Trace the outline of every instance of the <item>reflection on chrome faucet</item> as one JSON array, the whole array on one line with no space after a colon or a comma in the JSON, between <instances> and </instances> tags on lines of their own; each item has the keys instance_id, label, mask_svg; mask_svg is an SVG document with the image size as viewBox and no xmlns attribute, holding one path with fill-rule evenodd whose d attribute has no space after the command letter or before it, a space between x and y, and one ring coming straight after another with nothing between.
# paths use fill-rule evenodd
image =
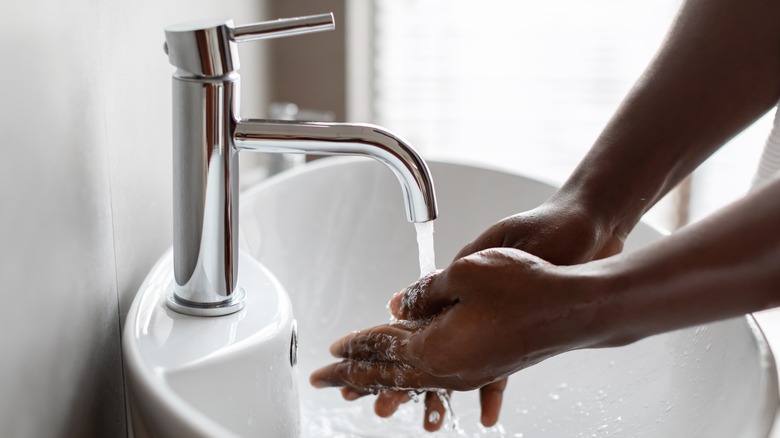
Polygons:
<instances>
[{"instance_id":1,"label":"reflection on chrome faucet","mask_svg":"<svg viewBox=\"0 0 780 438\"><path fill-rule=\"evenodd\" d=\"M268 107L268 111L269 119L276 120L284 120L288 121L299 120L321 122L334 122L336 118L335 113L331 111L324 111L302 108L291 102L272 102ZM303 164L307 161L305 154L271 154L266 156L265 165L265 176L269 177ZM242 173L242 185L247 174Z\"/></svg>"},{"instance_id":2,"label":"reflection on chrome faucet","mask_svg":"<svg viewBox=\"0 0 780 438\"><path fill-rule=\"evenodd\" d=\"M360 155L373 158L387 165L402 185L408 218L411 222L425 222L436 218L437 210L432 180L427 165L412 147L399 137L377 126L361 124L241 119L238 102L239 64L236 42L285 36L334 29L332 13L235 27L232 20L189 23L171 26L166 29L166 50L170 61L177 69L173 76L174 256L175 290L168 296L168 305L176 311L190 315L215 316L233 313L244 307L244 292L238 286L238 151L334 155Z\"/></svg>"}]
</instances>

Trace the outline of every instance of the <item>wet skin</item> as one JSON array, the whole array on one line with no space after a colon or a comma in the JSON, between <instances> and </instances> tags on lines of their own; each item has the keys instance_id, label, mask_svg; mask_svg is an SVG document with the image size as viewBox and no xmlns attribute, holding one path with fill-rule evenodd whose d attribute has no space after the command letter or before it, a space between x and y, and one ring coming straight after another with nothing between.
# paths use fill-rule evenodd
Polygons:
<instances>
[{"instance_id":1,"label":"wet skin","mask_svg":"<svg viewBox=\"0 0 780 438\"><path fill-rule=\"evenodd\" d=\"M500 221L465 247L448 268L392 297L391 311L408 324L382 325L345 336L331 347L333 355L344 360L316 371L310 379L316 387L341 386L345 399L355 399L377 389L387 389L376 398L376 414L387 416L408 399L405 389L445 388L451 390L481 389L482 423L489 426L497 421L507 375L571 349L622 345L654 334L780 305L775 286L780 283L780 233L774 232L780 220L780 183L775 180L721 212L637 252L617 255L625 238L644 213L726 141L774 106L780 97L780 2L713 0L689 0L685 2L662 48L565 185L550 200L536 209ZM426 410L444 413L438 397L426 396ZM428 423L426 411L424 428L434 431L442 425Z\"/></svg>"}]
</instances>

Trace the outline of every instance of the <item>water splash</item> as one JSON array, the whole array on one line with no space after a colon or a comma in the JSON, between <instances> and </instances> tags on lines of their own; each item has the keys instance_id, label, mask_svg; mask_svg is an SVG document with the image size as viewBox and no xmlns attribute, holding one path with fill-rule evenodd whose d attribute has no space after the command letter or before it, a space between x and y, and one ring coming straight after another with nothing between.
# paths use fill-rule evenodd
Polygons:
<instances>
[{"instance_id":1,"label":"water splash","mask_svg":"<svg viewBox=\"0 0 780 438\"><path fill-rule=\"evenodd\" d=\"M417 237L419 267L420 271L419 282L414 284L405 290L408 302L413 304L415 299L414 286L423 287L426 283L424 278L436 270L435 259L435 252L433 236L434 230L433 221L421 223L414 223ZM394 316L390 310L391 299L385 306L389 315L389 322L393 324L397 323L408 324L408 321L400 321Z\"/></svg>"},{"instance_id":2,"label":"water splash","mask_svg":"<svg viewBox=\"0 0 780 438\"><path fill-rule=\"evenodd\" d=\"M453 432L459 436L465 436L465 431L460 426L458 418L453 411L449 392L443 389L438 389L436 393L443 405L445 412L445 421L447 421L443 427L444 430L448 430Z\"/></svg>"}]
</instances>

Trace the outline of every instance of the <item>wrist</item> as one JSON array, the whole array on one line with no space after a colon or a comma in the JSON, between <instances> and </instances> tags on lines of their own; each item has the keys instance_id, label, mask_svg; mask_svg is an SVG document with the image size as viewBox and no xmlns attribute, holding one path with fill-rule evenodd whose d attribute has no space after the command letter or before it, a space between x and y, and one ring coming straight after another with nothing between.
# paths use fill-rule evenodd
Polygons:
<instances>
[{"instance_id":1,"label":"wrist","mask_svg":"<svg viewBox=\"0 0 780 438\"><path fill-rule=\"evenodd\" d=\"M606 157L608 146L598 144L592 148L601 150L596 157L586 157L563 185L556 196L569 202L576 199L576 204L594 218L604 239L623 242L644 214L671 186L672 174L675 166L667 163L648 165L648 169L636 169L626 165L614 157Z\"/></svg>"},{"instance_id":2,"label":"wrist","mask_svg":"<svg viewBox=\"0 0 780 438\"><path fill-rule=\"evenodd\" d=\"M633 325L624 323L626 319L626 310L623 297L627 294L627 290L629 283L621 274L617 264L611 261L596 261L574 266L560 267L569 284L569 290L577 295L576 300L582 303L578 327L575 336L579 336L577 348L608 348L626 345L641 339L641 335L632 331Z\"/></svg>"},{"instance_id":3,"label":"wrist","mask_svg":"<svg viewBox=\"0 0 780 438\"><path fill-rule=\"evenodd\" d=\"M587 233L587 238L591 240L591 254L579 262L583 263L595 259L604 258L619 253L622 249L626 236L635 223L628 226L620 226L615 214L609 209L602 207L595 197L590 195L585 187L576 188L564 186L549 199L542 207L556 210L567 217L569 221L578 223L582 233Z\"/></svg>"}]
</instances>

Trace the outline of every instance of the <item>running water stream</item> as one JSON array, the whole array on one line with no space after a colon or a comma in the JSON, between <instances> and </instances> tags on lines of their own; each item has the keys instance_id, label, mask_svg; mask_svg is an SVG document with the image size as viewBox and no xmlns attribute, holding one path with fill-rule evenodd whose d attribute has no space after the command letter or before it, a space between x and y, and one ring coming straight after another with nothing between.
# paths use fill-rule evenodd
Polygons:
<instances>
[{"instance_id":1,"label":"running water stream","mask_svg":"<svg viewBox=\"0 0 780 438\"><path fill-rule=\"evenodd\" d=\"M417 238L420 273L420 278L423 278L436 270L434 240L433 236L434 232L434 221L419 223L415 223ZM441 421L445 421L449 423L442 427L458 433L463 433L459 426L458 420L451 408L450 395L447 391L442 389L437 391L437 395L441 401L445 409L444 416L435 411L428 414L428 421L431 423L437 423Z\"/></svg>"},{"instance_id":2,"label":"running water stream","mask_svg":"<svg viewBox=\"0 0 780 438\"><path fill-rule=\"evenodd\" d=\"M432 272L436 269L435 262L435 256L434 241L433 237L434 229L434 221L427 221L429 222L415 223L419 256L420 278L422 278Z\"/></svg>"}]
</instances>

